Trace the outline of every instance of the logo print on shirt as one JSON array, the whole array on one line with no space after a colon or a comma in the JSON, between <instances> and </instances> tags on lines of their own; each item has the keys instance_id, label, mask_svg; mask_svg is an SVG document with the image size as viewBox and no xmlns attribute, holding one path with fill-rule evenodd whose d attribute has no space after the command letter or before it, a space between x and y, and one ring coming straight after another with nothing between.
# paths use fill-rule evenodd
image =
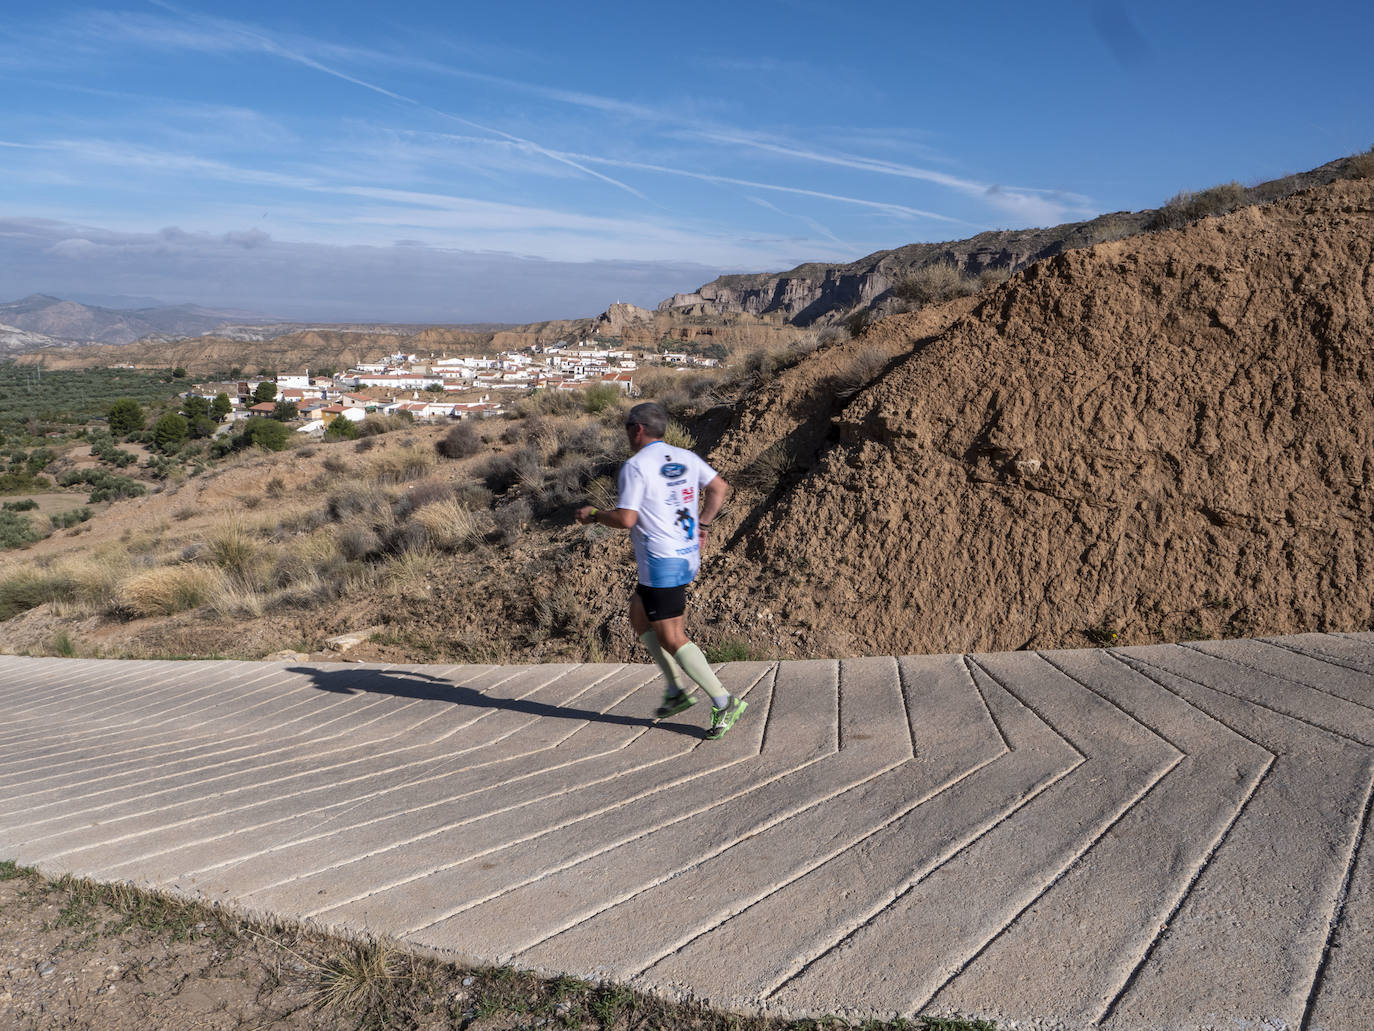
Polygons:
<instances>
[{"instance_id":1,"label":"logo print on shirt","mask_svg":"<svg viewBox=\"0 0 1374 1031\"><path fill-rule=\"evenodd\" d=\"M694 496L694 489L690 487L687 487L682 490L682 499L684 503L688 504L692 503Z\"/></svg>"},{"instance_id":2,"label":"logo print on shirt","mask_svg":"<svg viewBox=\"0 0 1374 1031\"><path fill-rule=\"evenodd\" d=\"M677 518L674 523L682 525L688 540L694 539L694 533L696 522L691 515L689 509L685 508L677 509Z\"/></svg>"},{"instance_id":3,"label":"logo print on shirt","mask_svg":"<svg viewBox=\"0 0 1374 1031\"><path fill-rule=\"evenodd\" d=\"M660 468L661 475L666 479L670 480L679 478L685 475L687 468L684 464L675 462L669 462Z\"/></svg>"}]
</instances>

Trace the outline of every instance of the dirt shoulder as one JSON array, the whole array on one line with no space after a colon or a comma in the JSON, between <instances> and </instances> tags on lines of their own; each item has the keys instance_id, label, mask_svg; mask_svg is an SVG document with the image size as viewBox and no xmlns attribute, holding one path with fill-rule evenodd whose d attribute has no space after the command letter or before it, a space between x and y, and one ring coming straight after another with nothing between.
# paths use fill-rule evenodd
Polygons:
<instances>
[{"instance_id":1,"label":"dirt shoulder","mask_svg":"<svg viewBox=\"0 0 1374 1031\"><path fill-rule=\"evenodd\" d=\"M577 1031L838 1031L849 1024L835 1020L782 1022L710 1011L688 1004L641 995L617 985L595 985L569 978L544 979L509 968L466 968L409 952L388 943L351 942L293 928L247 923L224 911L175 899L68 878L52 881L7 861L0 863L0 1024L18 1031L188 1031L352 1031L383 1028L398 1031L500 1031L519 1028ZM918 1020L865 1024L870 1031L996 1031L992 1023Z\"/></svg>"}]
</instances>

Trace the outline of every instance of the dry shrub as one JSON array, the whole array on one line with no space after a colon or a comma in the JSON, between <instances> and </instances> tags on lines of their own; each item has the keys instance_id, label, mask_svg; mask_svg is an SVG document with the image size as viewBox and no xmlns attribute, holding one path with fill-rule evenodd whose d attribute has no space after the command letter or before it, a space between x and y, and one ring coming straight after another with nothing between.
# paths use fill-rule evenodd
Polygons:
<instances>
[{"instance_id":1,"label":"dry shrub","mask_svg":"<svg viewBox=\"0 0 1374 1031\"><path fill-rule=\"evenodd\" d=\"M345 474L350 472L352 467L348 462L335 455L330 455L323 460L322 466L325 471L339 475Z\"/></svg>"},{"instance_id":2,"label":"dry shrub","mask_svg":"<svg viewBox=\"0 0 1374 1031\"><path fill-rule=\"evenodd\" d=\"M369 472L372 478L380 483L393 484L405 483L418 478L428 473L437 461L433 451L412 445L400 448L374 457L369 464Z\"/></svg>"},{"instance_id":3,"label":"dry shrub","mask_svg":"<svg viewBox=\"0 0 1374 1031\"><path fill-rule=\"evenodd\" d=\"M1344 168L1345 174L1350 178L1355 179L1374 178L1374 147L1369 150L1348 158Z\"/></svg>"},{"instance_id":4,"label":"dry shrub","mask_svg":"<svg viewBox=\"0 0 1374 1031\"><path fill-rule=\"evenodd\" d=\"M226 572L246 580L260 553L259 544L245 525L239 519L229 518L214 528L204 542L203 555Z\"/></svg>"},{"instance_id":5,"label":"dry shrub","mask_svg":"<svg viewBox=\"0 0 1374 1031\"><path fill-rule=\"evenodd\" d=\"M601 476L592 480L586 487L586 495L590 504L594 507L605 510L617 508L618 498L618 490L616 482L609 476Z\"/></svg>"},{"instance_id":6,"label":"dry shrub","mask_svg":"<svg viewBox=\"0 0 1374 1031\"><path fill-rule=\"evenodd\" d=\"M951 262L936 262L914 270L892 288L893 296L918 306L944 302L958 297L967 296L977 291L979 285L978 280L966 275Z\"/></svg>"},{"instance_id":7,"label":"dry shrub","mask_svg":"<svg viewBox=\"0 0 1374 1031\"><path fill-rule=\"evenodd\" d=\"M135 573L121 582L115 591L115 601L120 610L139 617L170 614L198 607L226 586L224 574L215 566L194 563L183 565L163 566Z\"/></svg>"},{"instance_id":8,"label":"dry shrub","mask_svg":"<svg viewBox=\"0 0 1374 1031\"><path fill-rule=\"evenodd\" d=\"M870 347L853 354L843 368L828 380L828 387L835 396L842 399L848 399L874 381L886 367L889 359L885 352L875 347Z\"/></svg>"},{"instance_id":9,"label":"dry shrub","mask_svg":"<svg viewBox=\"0 0 1374 1031\"><path fill-rule=\"evenodd\" d=\"M449 499L454 495L452 485L436 480L426 480L408 487L405 494L397 502L397 516L408 515L428 505Z\"/></svg>"},{"instance_id":10,"label":"dry shrub","mask_svg":"<svg viewBox=\"0 0 1374 1031\"><path fill-rule=\"evenodd\" d=\"M338 521L360 514L373 515L389 509L389 500L384 492L371 484L359 483L351 483L342 487L328 498L326 510L330 519Z\"/></svg>"},{"instance_id":11,"label":"dry shrub","mask_svg":"<svg viewBox=\"0 0 1374 1031\"><path fill-rule=\"evenodd\" d=\"M339 526L336 531L334 543L338 552L346 561L353 562L365 561L382 551L382 539L367 523L359 521L350 521Z\"/></svg>"},{"instance_id":12,"label":"dry shrub","mask_svg":"<svg viewBox=\"0 0 1374 1031\"><path fill-rule=\"evenodd\" d=\"M1178 228L1206 217L1223 215L1252 202L1251 192L1237 182L1233 181L1195 193L1184 191L1176 195L1150 217L1146 224L1147 230L1157 230Z\"/></svg>"},{"instance_id":13,"label":"dry shrub","mask_svg":"<svg viewBox=\"0 0 1374 1031\"><path fill-rule=\"evenodd\" d=\"M494 495L486 486L473 482L457 485L454 491L454 499L469 510L475 512L491 508Z\"/></svg>"},{"instance_id":14,"label":"dry shrub","mask_svg":"<svg viewBox=\"0 0 1374 1031\"><path fill-rule=\"evenodd\" d=\"M423 527L432 546L443 551L454 551L473 545L479 540L481 533L476 515L451 498L427 506L416 514L415 521Z\"/></svg>"},{"instance_id":15,"label":"dry shrub","mask_svg":"<svg viewBox=\"0 0 1374 1031\"><path fill-rule=\"evenodd\" d=\"M128 553L121 549L107 547L97 552L59 559L52 567L53 573L70 581L73 586L70 604L78 611L86 613L115 611L118 607L116 596L119 584L130 575L133 567Z\"/></svg>"},{"instance_id":16,"label":"dry shrub","mask_svg":"<svg viewBox=\"0 0 1374 1031\"><path fill-rule=\"evenodd\" d=\"M594 457L598 457L607 453L604 428L598 422L586 422L576 425L563 439L563 449L567 452Z\"/></svg>"},{"instance_id":17,"label":"dry shrub","mask_svg":"<svg viewBox=\"0 0 1374 1031\"><path fill-rule=\"evenodd\" d=\"M32 569L22 569L0 581L0 621L8 620L14 616L44 603L59 601L75 596L76 586L72 580L55 570L42 572Z\"/></svg>"},{"instance_id":18,"label":"dry shrub","mask_svg":"<svg viewBox=\"0 0 1374 1031\"><path fill-rule=\"evenodd\" d=\"M779 441L765 449L751 462L736 474L734 480L739 486L766 492L773 490L795 466L795 459L783 441Z\"/></svg>"},{"instance_id":19,"label":"dry shrub","mask_svg":"<svg viewBox=\"0 0 1374 1031\"><path fill-rule=\"evenodd\" d=\"M361 422L357 423L359 437L368 438L404 429L412 428L413 424L410 420L398 415L388 414L372 414L365 417ZM358 450L367 450L361 446L360 440Z\"/></svg>"},{"instance_id":20,"label":"dry shrub","mask_svg":"<svg viewBox=\"0 0 1374 1031\"><path fill-rule=\"evenodd\" d=\"M264 490L265 494L271 498L279 498L285 495L286 489L284 481L279 476L274 476L269 479L266 484Z\"/></svg>"},{"instance_id":21,"label":"dry shrub","mask_svg":"<svg viewBox=\"0 0 1374 1031\"><path fill-rule=\"evenodd\" d=\"M268 607L268 598L264 593L253 587L230 581L226 579L213 586L207 593L207 602L220 618L259 618Z\"/></svg>"},{"instance_id":22,"label":"dry shrub","mask_svg":"<svg viewBox=\"0 0 1374 1031\"><path fill-rule=\"evenodd\" d=\"M674 419L670 418L667 423L663 440L671 446L693 451L696 446L696 440L689 430L681 423Z\"/></svg>"},{"instance_id":23,"label":"dry shrub","mask_svg":"<svg viewBox=\"0 0 1374 1031\"><path fill-rule=\"evenodd\" d=\"M417 521L406 521L391 527L384 537L385 549L390 553L398 556L420 551L429 551L429 537L424 526Z\"/></svg>"},{"instance_id":24,"label":"dry shrub","mask_svg":"<svg viewBox=\"0 0 1374 1031\"><path fill-rule=\"evenodd\" d=\"M482 449L483 441L472 423L468 421L461 421L450 429L448 433L435 444L436 450L444 458L459 459L471 456Z\"/></svg>"},{"instance_id":25,"label":"dry shrub","mask_svg":"<svg viewBox=\"0 0 1374 1031\"><path fill-rule=\"evenodd\" d=\"M519 539L532 517L532 511L528 502L522 498L512 503L495 510L493 518L499 543L508 545Z\"/></svg>"}]
</instances>

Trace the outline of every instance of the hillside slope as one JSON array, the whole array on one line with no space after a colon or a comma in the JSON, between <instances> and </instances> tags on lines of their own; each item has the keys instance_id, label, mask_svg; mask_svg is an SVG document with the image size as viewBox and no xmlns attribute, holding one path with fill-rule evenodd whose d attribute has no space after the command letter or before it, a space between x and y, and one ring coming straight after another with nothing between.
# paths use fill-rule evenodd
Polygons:
<instances>
[{"instance_id":1,"label":"hillside slope","mask_svg":"<svg viewBox=\"0 0 1374 1031\"><path fill-rule=\"evenodd\" d=\"M738 311L802 326L839 322L857 309L870 309L880 315L902 310L891 289L918 268L945 263L975 276L987 270L1014 271L1032 263L1073 250L1133 236L1152 228L1176 225L1192 217L1189 201L1220 205L1212 213L1231 210L1241 204L1261 204L1359 174L1369 175L1374 152L1336 159L1314 169L1245 188L1231 183L1197 194L1182 193L1160 209L1105 214L1091 220L1045 228L986 232L964 240L915 244L876 252L847 264L807 263L785 272L724 275L690 293L674 295L660 303L659 312L719 317Z\"/></svg>"},{"instance_id":2,"label":"hillside slope","mask_svg":"<svg viewBox=\"0 0 1374 1031\"><path fill-rule=\"evenodd\" d=\"M903 318L881 322L874 335L904 334L908 352L840 413L814 466L766 496L746 491L724 519L730 545L706 567L701 590L716 618L780 649L821 654L936 652L1071 646L1100 641L1368 628L1374 608L1374 180L1341 182L1195 225L1064 254L1025 269L935 338ZM726 435L712 456L729 475L741 472L739 433ZM760 411L777 403L767 391L752 406ZM786 425L770 428L764 439L786 439Z\"/></svg>"}]
</instances>

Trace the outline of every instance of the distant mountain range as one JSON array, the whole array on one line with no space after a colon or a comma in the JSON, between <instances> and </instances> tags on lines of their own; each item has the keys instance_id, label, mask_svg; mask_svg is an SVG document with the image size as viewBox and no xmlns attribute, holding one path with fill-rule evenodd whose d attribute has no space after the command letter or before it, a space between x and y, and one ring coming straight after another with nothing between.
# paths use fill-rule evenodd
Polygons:
<instances>
[{"instance_id":1,"label":"distant mountain range","mask_svg":"<svg viewBox=\"0 0 1374 1031\"><path fill-rule=\"evenodd\" d=\"M14 353L40 346L95 343L124 344L148 337L182 337L197 336L230 325L259 325L281 321L266 316L238 311L208 309L193 305L162 306L131 309L106 308L35 293L19 300L0 304L0 353ZM33 333L50 340L33 342Z\"/></svg>"}]
</instances>

